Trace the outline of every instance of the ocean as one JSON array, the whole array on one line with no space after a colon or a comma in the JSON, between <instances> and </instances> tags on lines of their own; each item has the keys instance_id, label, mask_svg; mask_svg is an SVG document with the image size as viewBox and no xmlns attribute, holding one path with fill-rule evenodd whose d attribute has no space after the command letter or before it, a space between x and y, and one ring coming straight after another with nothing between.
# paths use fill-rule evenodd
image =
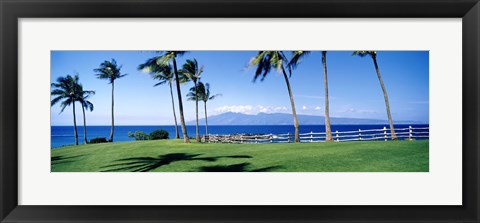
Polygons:
<instances>
[{"instance_id":1,"label":"ocean","mask_svg":"<svg viewBox=\"0 0 480 223\"><path fill-rule=\"evenodd\" d=\"M212 125L208 127L209 129L209 134L239 134L243 133L258 134L279 134L294 133L294 127L291 125ZM114 142L127 141L133 141L134 139L128 137L128 132L142 131L148 134L149 133L155 130L162 129L168 131L171 139L175 137L175 126L115 126L114 138ZM75 142L73 130L73 126L51 126L51 148L56 148L68 145L73 145ZM389 125L331 125L332 134L336 131L353 131L373 129L381 129L385 127L389 128ZM88 140L98 137L109 137L111 126L87 126L87 132ZM300 125L300 133L321 132L325 132L325 125ZM428 127L428 124L401 124L395 125L395 129L400 128L407 128L411 126L414 128L419 128ZM83 126L77 126L79 140L79 144L83 144ZM188 125L187 128L187 133L190 137L195 136L195 126ZM199 131L201 135L205 135L205 126L199 126ZM179 124L179 129L180 137L182 137L181 128Z\"/></svg>"}]
</instances>

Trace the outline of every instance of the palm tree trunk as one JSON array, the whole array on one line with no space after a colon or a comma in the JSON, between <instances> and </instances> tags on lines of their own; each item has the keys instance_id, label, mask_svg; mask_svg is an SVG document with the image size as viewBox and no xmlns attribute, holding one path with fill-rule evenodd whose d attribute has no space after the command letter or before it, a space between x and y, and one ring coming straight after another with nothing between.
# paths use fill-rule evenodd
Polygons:
<instances>
[{"instance_id":1,"label":"palm tree trunk","mask_svg":"<svg viewBox=\"0 0 480 223\"><path fill-rule=\"evenodd\" d=\"M208 119L207 110L206 101L204 101L204 110L205 118L206 134L204 135L208 136Z\"/></svg>"},{"instance_id":2,"label":"palm tree trunk","mask_svg":"<svg viewBox=\"0 0 480 223\"><path fill-rule=\"evenodd\" d=\"M181 91L180 86L178 74L176 60L174 56L173 61L174 69L176 85L177 85L177 91L179 106L180 117L182 132L184 140L184 143L190 143L187 133L184 117L183 110L183 104L181 95Z\"/></svg>"},{"instance_id":3,"label":"palm tree trunk","mask_svg":"<svg viewBox=\"0 0 480 223\"><path fill-rule=\"evenodd\" d=\"M85 107L82 105L83 118L83 122L84 126L83 125L84 135L84 144L87 144L88 143L87 139L86 124L86 118L85 111Z\"/></svg>"},{"instance_id":4,"label":"palm tree trunk","mask_svg":"<svg viewBox=\"0 0 480 223\"><path fill-rule=\"evenodd\" d=\"M324 72L324 79L325 99L325 119L326 141L332 141L332 136L330 123L329 110L329 105L328 86L327 72L326 55L327 51L322 51L322 60Z\"/></svg>"},{"instance_id":5,"label":"palm tree trunk","mask_svg":"<svg viewBox=\"0 0 480 223\"><path fill-rule=\"evenodd\" d=\"M194 81L195 91L196 100L195 98L196 111L196 142L201 142L199 131L198 114L198 96L197 87L197 83L198 82Z\"/></svg>"},{"instance_id":6,"label":"palm tree trunk","mask_svg":"<svg viewBox=\"0 0 480 223\"><path fill-rule=\"evenodd\" d=\"M177 121L175 109L173 93L172 88L172 84L169 80L169 85L170 89L171 99L173 111L174 120L175 124L175 134L176 134L175 138L178 139L179 139L179 134Z\"/></svg>"},{"instance_id":7,"label":"palm tree trunk","mask_svg":"<svg viewBox=\"0 0 480 223\"><path fill-rule=\"evenodd\" d=\"M388 97L387 91L382 79L378 66L376 58L376 56L372 56L378 78L383 92L388 118L389 123L391 132L391 139L396 141L397 137L394 129L393 122L391 115Z\"/></svg>"},{"instance_id":8,"label":"palm tree trunk","mask_svg":"<svg viewBox=\"0 0 480 223\"><path fill-rule=\"evenodd\" d=\"M113 142L114 130L114 80L112 80L112 94L111 111L111 130L109 140L109 142Z\"/></svg>"},{"instance_id":9,"label":"palm tree trunk","mask_svg":"<svg viewBox=\"0 0 480 223\"><path fill-rule=\"evenodd\" d=\"M300 142L299 137L299 125L296 112L293 95L290 85L288 77L285 71L283 65L282 67L282 71L284 76L288 91L290 99L292 110L294 120L295 134L294 142Z\"/></svg>"},{"instance_id":10,"label":"palm tree trunk","mask_svg":"<svg viewBox=\"0 0 480 223\"><path fill-rule=\"evenodd\" d=\"M75 105L75 100L73 100L73 113L74 129L75 145L78 145L78 136L77 129L76 120Z\"/></svg>"}]
</instances>

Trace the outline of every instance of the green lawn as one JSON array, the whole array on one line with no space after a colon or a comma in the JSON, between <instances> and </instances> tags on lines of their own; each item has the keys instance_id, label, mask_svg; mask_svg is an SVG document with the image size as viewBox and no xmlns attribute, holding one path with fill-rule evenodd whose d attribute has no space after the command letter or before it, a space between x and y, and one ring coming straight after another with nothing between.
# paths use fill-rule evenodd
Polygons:
<instances>
[{"instance_id":1,"label":"green lawn","mask_svg":"<svg viewBox=\"0 0 480 223\"><path fill-rule=\"evenodd\" d=\"M262 171L285 172L429 172L429 141L386 141L325 143L307 143L295 144L291 143L263 144L221 144L199 143L183 144L181 140L158 140L148 141L121 142L72 146L52 149L51 156L51 172L85 172L116 171L127 172L138 171L179 172L205 171L214 172L257 172Z\"/></svg>"}]
</instances>

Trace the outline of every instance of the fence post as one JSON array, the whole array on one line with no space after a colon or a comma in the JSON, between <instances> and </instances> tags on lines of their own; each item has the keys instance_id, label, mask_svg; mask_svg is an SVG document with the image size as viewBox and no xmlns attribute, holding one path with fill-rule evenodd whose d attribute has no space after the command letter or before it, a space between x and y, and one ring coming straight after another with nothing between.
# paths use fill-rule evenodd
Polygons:
<instances>
[{"instance_id":1,"label":"fence post","mask_svg":"<svg viewBox=\"0 0 480 223\"><path fill-rule=\"evenodd\" d=\"M413 133L412 135L413 131L412 126L409 126L409 140L412 140Z\"/></svg>"},{"instance_id":2,"label":"fence post","mask_svg":"<svg viewBox=\"0 0 480 223\"><path fill-rule=\"evenodd\" d=\"M339 133L337 129L336 132L336 141L339 142Z\"/></svg>"},{"instance_id":3,"label":"fence post","mask_svg":"<svg viewBox=\"0 0 480 223\"><path fill-rule=\"evenodd\" d=\"M313 142L313 131L311 131L310 136L310 142Z\"/></svg>"},{"instance_id":4,"label":"fence post","mask_svg":"<svg viewBox=\"0 0 480 223\"><path fill-rule=\"evenodd\" d=\"M387 132L386 127L383 128L384 134L384 141L387 141Z\"/></svg>"},{"instance_id":5,"label":"fence post","mask_svg":"<svg viewBox=\"0 0 480 223\"><path fill-rule=\"evenodd\" d=\"M288 131L287 135L288 143L290 143L290 135Z\"/></svg>"},{"instance_id":6,"label":"fence post","mask_svg":"<svg viewBox=\"0 0 480 223\"><path fill-rule=\"evenodd\" d=\"M360 128L359 131L359 140L362 141L361 130Z\"/></svg>"}]
</instances>

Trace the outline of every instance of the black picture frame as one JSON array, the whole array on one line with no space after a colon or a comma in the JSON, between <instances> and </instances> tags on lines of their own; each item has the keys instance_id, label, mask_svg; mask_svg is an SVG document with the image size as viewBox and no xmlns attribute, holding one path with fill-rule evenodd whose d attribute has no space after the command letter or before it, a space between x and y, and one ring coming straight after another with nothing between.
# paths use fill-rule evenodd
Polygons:
<instances>
[{"instance_id":1,"label":"black picture frame","mask_svg":"<svg viewBox=\"0 0 480 223\"><path fill-rule=\"evenodd\" d=\"M0 74L0 197L0 222L374 222L479 222L479 171L479 96L479 58L480 6L477 0L327 0L144 0L140 1L130 0L110 1L106 0L0 0L1 29ZM87 18L186 17L205 17L218 18L237 17L260 18L312 18L317 17L350 18L358 17L387 18L462 18L462 62L463 126L463 205L459 206L261 206L28 206L18 205L18 75L18 18L75 18L77 17Z\"/></svg>"}]
</instances>

